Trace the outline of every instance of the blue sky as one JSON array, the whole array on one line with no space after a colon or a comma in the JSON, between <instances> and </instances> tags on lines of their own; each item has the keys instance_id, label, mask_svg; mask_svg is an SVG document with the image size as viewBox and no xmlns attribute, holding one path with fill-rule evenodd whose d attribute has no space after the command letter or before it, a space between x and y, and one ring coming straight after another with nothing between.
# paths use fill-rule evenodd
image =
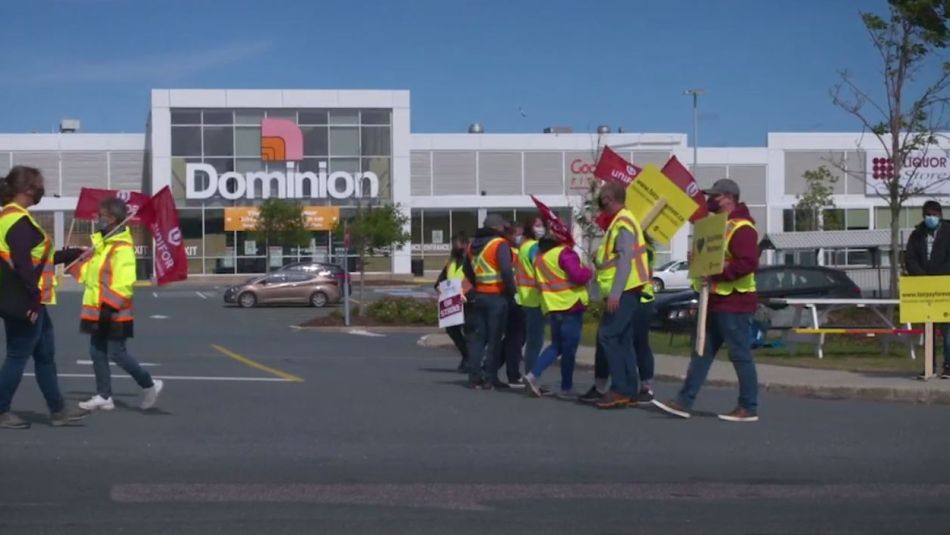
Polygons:
<instances>
[{"instance_id":1,"label":"blue sky","mask_svg":"<svg viewBox=\"0 0 950 535\"><path fill-rule=\"evenodd\" d=\"M619 1L515 0L455 1L300 0L260 1L35 0L3 3L4 30L0 34L3 82L0 86L0 132L48 132L64 117L79 118L84 132L140 132L144 130L150 88L374 88L412 90L413 132L462 132L470 122L481 121L488 132L540 132L544 126L566 125L585 133L602 123L636 132L691 132L691 102L682 92L693 86L707 90L700 102L700 145L755 146L764 144L768 131L856 131L857 122L832 106L828 93L840 68L848 68L875 90L878 64L858 15L860 8L884 13L885 0L715 0Z\"/></svg>"}]
</instances>

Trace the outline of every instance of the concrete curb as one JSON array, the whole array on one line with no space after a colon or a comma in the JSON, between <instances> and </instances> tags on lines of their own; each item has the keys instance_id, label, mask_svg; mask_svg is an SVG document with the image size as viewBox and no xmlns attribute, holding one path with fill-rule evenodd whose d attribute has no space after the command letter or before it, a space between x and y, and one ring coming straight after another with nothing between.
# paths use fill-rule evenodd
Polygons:
<instances>
[{"instance_id":1,"label":"concrete curb","mask_svg":"<svg viewBox=\"0 0 950 535\"><path fill-rule=\"evenodd\" d=\"M296 325L291 325L290 328L294 330L320 332L344 333L347 334L354 330L361 330L373 333L402 333L413 334L428 333L423 338L440 331L436 328L422 326L418 327L394 326L366 326L362 325L340 326L329 326L307 327ZM441 346L431 346L435 348Z\"/></svg>"},{"instance_id":2,"label":"concrete curb","mask_svg":"<svg viewBox=\"0 0 950 535\"><path fill-rule=\"evenodd\" d=\"M874 401L932 404L950 404L950 390L934 388L906 388L896 387L813 384L801 384L768 381L760 383L760 389L765 392L778 393L807 398L830 400L855 399ZM420 338L417 342L419 346L429 348L454 348L453 344L445 337L438 335L428 335ZM664 382L682 382L685 378L685 365L682 373L667 373L657 372L655 379ZM738 387L737 380L709 378L704 384L719 387ZM575 367L587 370L593 368L592 364L579 358ZM813 370L819 372L823 370Z\"/></svg>"}]
</instances>

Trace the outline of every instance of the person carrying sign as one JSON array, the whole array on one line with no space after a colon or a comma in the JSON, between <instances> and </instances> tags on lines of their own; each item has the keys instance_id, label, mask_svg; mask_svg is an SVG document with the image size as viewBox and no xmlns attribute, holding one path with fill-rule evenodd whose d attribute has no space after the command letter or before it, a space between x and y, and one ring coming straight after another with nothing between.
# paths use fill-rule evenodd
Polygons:
<instances>
[{"instance_id":1,"label":"person carrying sign","mask_svg":"<svg viewBox=\"0 0 950 535\"><path fill-rule=\"evenodd\" d=\"M758 422L757 405L758 388L756 368L751 350L750 325L758 304L754 274L758 266L758 236L753 218L745 204L740 202L740 191L738 185L730 179L722 179L715 182L712 188L707 191L709 212L729 214L724 237L725 261L723 273L709 277L710 290L709 311L704 348L701 356L694 349L685 380L676 399L655 404L670 415L689 419L692 407L718 351L724 343L728 346L729 357L736 371L739 383L738 405L731 413L718 415L720 419L732 422ZM694 281L695 289L698 281Z\"/></svg>"},{"instance_id":2,"label":"person carrying sign","mask_svg":"<svg viewBox=\"0 0 950 535\"><path fill-rule=\"evenodd\" d=\"M573 375L576 353L581 337L584 313L590 300L586 286L592 276L591 270L583 265L576 252L550 234L540 240L534 266L540 294L541 309L549 318L551 330L551 343L540 355L535 364L526 375L524 381L532 397L539 397L543 394L538 381L545 369L561 355L561 387L556 396L561 399L569 400L578 398L573 389Z\"/></svg>"},{"instance_id":3,"label":"person carrying sign","mask_svg":"<svg viewBox=\"0 0 950 535\"><path fill-rule=\"evenodd\" d=\"M905 268L909 276L931 276L950 275L950 223L942 218L942 206L936 201L930 200L923 205L923 220L912 232L907 243L905 255ZM940 377L950 380L950 323L943 323L942 327L943 333L943 370Z\"/></svg>"},{"instance_id":4,"label":"person carrying sign","mask_svg":"<svg viewBox=\"0 0 950 535\"><path fill-rule=\"evenodd\" d=\"M508 301L514 297L516 289L512 267L513 254L504 234L508 224L503 217L497 214L489 214L485 220L484 227L478 230L469 247L468 257L473 267L475 286L473 294L473 312L468 326L471 337L469 348L469 384L473 389L485 390L508 386L497 379L498 357L502 349L501 345L508 314Z\"/></svg>"},{"instance_id":5,"label":"person carrying sign","mask_svg":"<svg viewBox=\"0 0 950 535\"><path fill-rule=\"evenodd\" d=\"M122 199L112 197L101 200L96 231L92 236L92 254L72 267L69 271L84 287L80 321L80 331L90 335L90 352L96 380L96 395L78 405L85 410L113 410L115 405L112 398L110 360L114 362L134 379L143 392L140 408L146 410L153 408L163 387L163 382L152 378L127 351L126 341L133 336L134 327L133 304L134 284L136 280L136 261L131 230L122 224L129 216L127 205Z\"/></svg>"},{"instance_id":6,"label":"person carrying sign","mask_svg":"<svg viewBox=\"0 0 950 535\"><path fill-rule=\"evenodd\" d=\"M456 280L460 281L463 297L466 301L464 308L464 315L467 319L472 313L471 307L467 300L473 287L472 281L474 277L466 252L470 241L464 232L459 232L452 237L452 247L449 260L438 277L434 287L438 290L440 284L447 280ZM466 365L468 358L468 341L466 337L464 325L458 325L445 328L446 332L461 355L461 361L456 371L463 373L467 370Z\"/></svg>"},{"instance_id":7,"label":"person carrying sign","mask_svg":"<svg viewBox=\"0 0 950 535\"><path fill-rule=\"evenodd\" d=\"M617 182L606 182L599 192L598 203L600 210L610 218L610 223L595 257L596 275L601 297L605 300L605 309L598 328L596 354L607 363L611 381L610 391L595 403L598 408L609 409L626 407L636 405L638 378L637 360L633 345L633 321L641 306L643 287L651 283L645 238L639 223L630 211L625 208L626 188ZM602 393L603 384L595 384L598 393Z\"/></svg>"}]
</instances>

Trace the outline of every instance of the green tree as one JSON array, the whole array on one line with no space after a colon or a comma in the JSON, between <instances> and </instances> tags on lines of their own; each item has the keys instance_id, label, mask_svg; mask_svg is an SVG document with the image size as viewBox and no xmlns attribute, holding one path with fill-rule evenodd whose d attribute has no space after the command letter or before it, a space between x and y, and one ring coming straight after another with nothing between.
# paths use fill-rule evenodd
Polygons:
<instances>
[{"instance_id":1,"label":"green tree","mask_svg":"<svg viewBox=\"0 0 950 535\"><path fill-rule=\"evenodd\" d=\"M797 195L797 201L794 206L797 231L822 230L837 230L841 228L843 221L838 221L839 213L835 208L834 195L834 186L839 179L825 166L821 166L817 169L807 171L802 175L807 185L805 192Z\"/></svg>"},{"instance_id":2,"label":"green tree","mask_svg":"<svg viewBox=\"0 0 950 535\"><path fill-rule=\"evenodd\" d=\"M883 90L868 91L861 88L847 71L840 72L840 80L831 90L833 103L856 118L865 130L875 136L893 164L893 177L885 180L882 198L887 202L891 215L890 275L892 292L897 289L901 250L900 235L900 211L909 198L930 193L941 184L920 179L915 168L911 173L904 172L904 160L911 152L924 149L936 144L940 132L946 129L943 113L950 100L950 64L942 53L950 40L948 17L950 13L950 0L889 0L886 16L863 12L861 16L872 43L882 61ZM883 102L872 95L883 94ZM863 172L859 178L867 180Z\"/></svg>"},{"instance_id":3,"label":"green tree","mask_svg":"<svg viewBox=\"0 0 950 535\"><path fill-rule=\"evenodd\" d=\"M358 298L360 302L364 304L365 272L365 261L367 257L382 252L388 252L394 249L401 249L404 244L410 240L410 234L404 229L409 222L409 218L401 212L397 205L385 204L366 207L359 205L354 215L345 221L338 224L336 231L338 236L342 236L345 228L350 234L350 248L356 251L360 261L360 280ZM360 316L364 316L367 307L363 306L359 309Z\"/></svg>"},{"instance_id":4,"label":"green tree","mask_svg":"<svg viewBox=\"0 0 950 535\"><path fill-rule=\"evenodd\" d=\"M270 244L283 246L302 247L308 244L312 234L308 231L302 205L280 199L270 198L263 201L259 207L259 216L254 232L255 239L265 243L267 272L270 271L271 261Z\"/></svg>"}]
</instances>

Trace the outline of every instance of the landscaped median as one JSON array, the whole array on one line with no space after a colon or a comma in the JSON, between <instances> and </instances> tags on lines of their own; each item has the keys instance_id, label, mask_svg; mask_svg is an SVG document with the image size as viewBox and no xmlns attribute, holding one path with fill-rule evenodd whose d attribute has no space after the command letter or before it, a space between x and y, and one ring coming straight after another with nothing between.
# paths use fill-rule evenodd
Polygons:
<instances>
[{"instance_id":1,"label":"landscaped median","mask_svg":"<svg viewBox=\"0 0 950 535\"><path fill-rule=\"evenodd\" d=\"M424 331L431 330L437 330L438 319L437 312L437 302L433 299L424 299L401 297L386 297L366 304L365 314L360 315L360 307L354 304L351 308L351 318L350 325L346 327L343 308L333 309L328 315L318 317L303 323L298 327L305 328L323 328L335 330L343 328L356 327L372 328L379 331L398 330Z\"/></svg>"}]
</instances>

